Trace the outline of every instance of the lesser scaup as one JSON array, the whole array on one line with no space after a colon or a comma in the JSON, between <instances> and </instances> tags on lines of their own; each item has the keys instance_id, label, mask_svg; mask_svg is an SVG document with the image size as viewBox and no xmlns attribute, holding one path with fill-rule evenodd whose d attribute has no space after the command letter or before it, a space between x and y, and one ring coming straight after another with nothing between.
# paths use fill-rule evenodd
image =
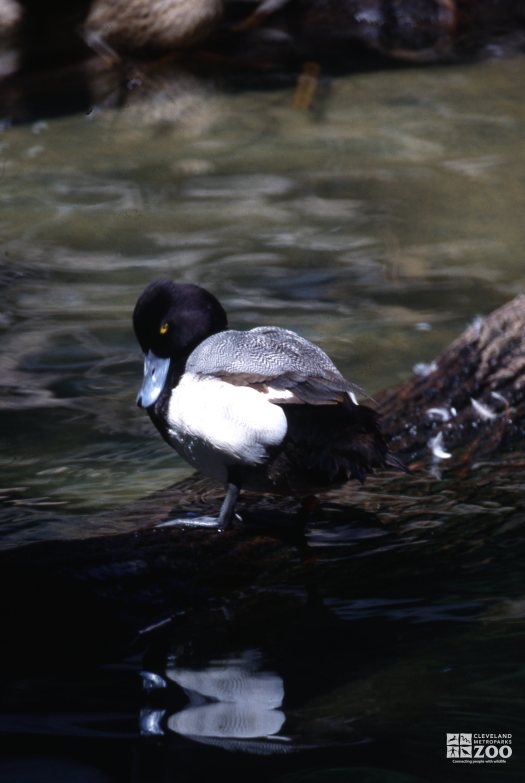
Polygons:
<instances>
[{"instance_id":1,"label":"lesser scaup","mask_svg":"<svg viewBox=\"0 0 525 783\"><path fill-rule=\"evenodd\" d=\"M214 295L196 285L157 279L146 288L137 301L133 315L134 331L145 355L143 383L136 403L146 411L164 439L187 461L204 474L225 483L228 491L215 524L222 530L230 525L241 488L289 494L306 494L336 486L354 477L363 483L368 473L381 466L404 467L388 450L378 425L378 414L367 405L359 404L356 397L363 390L344 378L327 355L319 347L287 329L264 325L247 331L229 330L224 309Z\"/></svg>"}]
</instances>

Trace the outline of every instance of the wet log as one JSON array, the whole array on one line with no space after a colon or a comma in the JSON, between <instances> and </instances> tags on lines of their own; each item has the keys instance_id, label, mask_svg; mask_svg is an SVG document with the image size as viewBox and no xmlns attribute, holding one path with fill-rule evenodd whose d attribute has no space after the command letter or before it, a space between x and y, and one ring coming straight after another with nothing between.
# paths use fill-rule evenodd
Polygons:
<instances>
[{"instance_id":1,"label":"wet log","mask_svg":"<svg viewBox=\"0 0 525 783\"><path fill-rule=\"evenodd\" d=\"M451 466L460 467L491 454L516 447L523 439L525 431L525 297L521 295L485 318L478 317L434 362L416 368L415 375L399 387L382 393L379 397L383 418L383 427L392 439L393 448L419 462L426 455L438 459L436 448L450 455Z\"/></svg>"},{"instance_id":2,"label":"wet log","mask_svg":"<svg viewBox=\"0 0 525 783\"><path fill-rule=\"evenodd\" d=\"M204 607L222 606L235 601L237 596L265 595L277 584L286 584L289 594L300 585L304 590L316 565L308 537L319 533L294 528L294 500L263 496L244 496L238 508L245 521L226 532L155 526L161 521L188 511L202 512L218 505L223 489L200 477L192 477L154 496L110 514L132 532L72 541L57 541L29 545L0 554L0 606L3 630L1 652L4 666L26 666L79 665L79 661L109 660L141 648L149 637ZM333 521L351 531L354 526L400 527L418 524L422 514L446 516L455 505L481 509L483 524L492 525L493 501L489 490L498 475L503 508L514 510L519 506L524 473L523 437L525 433L525 296L521 296L485 318L477 320L433 362L397 388L378 396L384 427L394 450L412 465L410 476L392 472L374 477L362 487L353 482L326 495L321 510L325 536ZM369 581L368 558L353 560L351 576L345 568L345 579ZM423 574L428 565L418 549L418 566ZM444 467L450 483L438 480ZM380 582L389 571L384 569L375 576ZM449 568L455 567L451 554L447 554ZM442 579L444 563L438 563Z\"/></svg>"},{"instance_id":3,"label":"wet log","mask_svg":"<svg viewBox=\"0 0 525 783\"><path fill-rule=\"evenodd\" d=\"M387 0L379 4L374 0L272 0L265 0L253 6L253 12L239 22L236 29L245 34L255 30L276 30L289 37L291 49L305 58L354 67L359 61L366 62L366 53L395 61L440 62L466 55L483 52L487 46L504 45L505 37L512 36L514 43L510 46L520 46L519 33L525 27L525 12L522 5L514 0L417 0L411 3L404 0ZM236 5L247 5L231 3L232 12Z\"/></svg>"}]
</instances>

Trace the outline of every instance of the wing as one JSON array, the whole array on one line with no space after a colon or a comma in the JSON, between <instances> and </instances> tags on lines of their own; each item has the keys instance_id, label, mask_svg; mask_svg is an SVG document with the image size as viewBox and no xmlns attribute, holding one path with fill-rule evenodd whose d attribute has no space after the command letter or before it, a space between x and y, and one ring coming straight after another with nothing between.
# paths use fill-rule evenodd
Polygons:
<instances>
[{"instance_id":1,"label":"wing","mask_svg":"<svg viewBox=\"0 0 525 783\"><path fill-rule=\"evenodd\" d=\"M322 405L340 403L350 398L355 401L355 394L364 394L362 389L344 378L328 356L322 349L291 331L276 327L258 327L246 332L230 330L213 335L201 343L188 358L185 371L204 376L212 376L233 384L253 387L262 393L272 402L282 404L305 404Z\"/></svg>"}]
</instances>

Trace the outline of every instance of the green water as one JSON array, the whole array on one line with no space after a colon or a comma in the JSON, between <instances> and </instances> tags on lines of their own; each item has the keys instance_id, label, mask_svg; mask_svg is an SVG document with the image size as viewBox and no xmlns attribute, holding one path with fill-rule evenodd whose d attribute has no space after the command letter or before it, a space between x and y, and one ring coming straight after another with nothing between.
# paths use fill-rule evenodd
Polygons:
<instances>
[{"instance_id":1,"label":"green water","mask_svg":"<svg viewBox=\"0 0 525 783\"><path fill-rule=\"evenodd\" d=\"M188 475L191 470L166 447L134 402L143 371L129 320L135 300L148 281L161 275L206 285L223 301L235 328L272 323L295 329L327 350L346 376L373 393L409 377L415 364L432 360L477 315L484 315L524 290L525 139L524 58L462 66L357 74L322 82L310 113L292 111L289 92L218 93L186 77L162 98L138 95L128 108L4 128L0 134L0 317L1 547L129 529L149 521L119 509ZM270 574L256 574L254 589L175 621L170 632L105 669L84 667L53 649L53 639L35 637L30 668L1 670L8 701L0 730L10 738L9 756L0 769L6 780L27 783L54 781L199 781L218 773L225 779L289 783L394 783L523 780L523 598L522 589L523 465L516 459L492 487L490 464L466 497L462 477L393 480L384 490L368 483L347 509L330 510L307 534L305 577L290 546L290 583L274 584ZM174 729L193 714L176 677L241 671L251 680L264 676L283 692L272 709L259 715L269 736L243 743L224 736L214 745ZM445 759L447 732L513 732L514 756L505 766L461 767ZM140 689L140 671L154 673L166 687Z\"/></svg>"},{"instance_id":2,"label":"green water","mask_svg":"<svg viewBox=\"0 0 525 783\"><path fill-rule=\"evenodd\" d=\"M99 112L5 129L0 135L1 412L2 542L5 547L32 540L96 532L90 513L141 497L188 473L188 468L165 447L133 403L141 376L140 357L129 323L135 298L151 278L166 276L206 285L222 299L236 328L273 322L299 331L329 352L347 376L372 392L406 378L415 362L431 360L476 314L484 314L524 289L525 271L522 252L525 166L524 107L522 96L523 58L461 67L360 74L323 83L311 113L292 111L288 92L220 95L186 78L172 100L142 97L122 112Z\"/></svg>"},{"instance_id":3,"label":"green water","mask_svg":"<svg viewBox=\"0 0 525 783\"><path fill-rule=\"evenodd\" d=\"M373 393L409 377L415 364L432 360L475 316L486 314L524 290L525 147L522 57L467 66L355 74L322 82L310 112L293 111L290 91L219 92L186 77L159 96L136 95L127 108L9 127L0 131L0 496L0 546L132 529L148 522L147 512L129 513L130 504L190 474L189 468L168 449L133 402L142 377L141 357L131 329L131 310L144 285L159 275L206 285L223 301L235 328L271 323L295 329L327 350L346 376ZM269 573L255 574L252 590L213 601L200 613L176 614L173 626L105 668L86 666L53 647L53 639L37 635L27 653L33 664L0 672L6 700L0 727L10 744L0 771L12 783L201 781L219 773L223 780L283 783L423 783L523 780L523 769L523 465L518 456L499 468L496 487L491 465L475 466L476 481L450 473L370 483L351 497L351 507L330 509L307 532L303 552L289 546L289 578L281 585ZM266 735L248 739L224 728L211 740L188 735L199 701L182 689L182 679L218 676L257 683L263 678L276 689L275 704L251 714ZM512 732L513 756L506 765L460 766L445 758L448 732ZM200 715L201 727L217 713L214 701Z\"/></svg>"}]
</instances>

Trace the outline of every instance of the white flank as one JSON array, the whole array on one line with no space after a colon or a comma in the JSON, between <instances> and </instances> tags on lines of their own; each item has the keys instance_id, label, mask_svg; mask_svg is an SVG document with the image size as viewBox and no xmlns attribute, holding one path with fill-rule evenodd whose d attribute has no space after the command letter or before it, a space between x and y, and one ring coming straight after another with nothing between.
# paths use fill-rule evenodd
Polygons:
<instances>
[{"instance_id":1,"label":"white flank","mask_svg":"<svg viewBox=\"0 0 525 783\"><path fill-rule=\"evenodd\" d=\"M245 739L267 737L277 733L285 722L285 716L282 711L263 709L257 706L222 702L216 702L194 707L188 707L170 716L167 722L168 729L184 736L203 737L215 737L229 739Z\"/></svg>"},{"instance_id":2,"label":"white flank","mask_svg":"<svg viewBox=\"0 0 525 783\"><path fill-rule=\"evenodd\" d=\"M302 402L290 389L278 389L267 385L267 390L263 392L258 392L265 397L267 401L274 403L302 404Z\"/></svg>"},{"instance_id":3,"label":"white flank","mask_svg":"<svg viewBox=\"0 0 525 783\"><path fill-rule=\"evenodd\" d=\"M283 680L279 675L269 672L251 672L239 666L231 665L211 666L205 669L195 670L180 668L167 669L166 673L169 678L178 684L184 689L221 702L231 702L250 705L264 709L275 709L281 706L284 698L284 691Z\"/></svg>"},{"instance_id":4,"label":"white flank","mask_svg":"<svg viewBox=\"0 0 525 783\"><path fill-rule=\"evenodd\" d=\"M286 417L281 408L253 388L238 386L210 377L199 377L186 372L172 392L168 409L168 424L174 447L189 463L206 475L225 482L227 475L227 467L238 464L255 465L265 461L268 447L279 445L285 437L287 429Z\"/></svg>"}]
</instances>

